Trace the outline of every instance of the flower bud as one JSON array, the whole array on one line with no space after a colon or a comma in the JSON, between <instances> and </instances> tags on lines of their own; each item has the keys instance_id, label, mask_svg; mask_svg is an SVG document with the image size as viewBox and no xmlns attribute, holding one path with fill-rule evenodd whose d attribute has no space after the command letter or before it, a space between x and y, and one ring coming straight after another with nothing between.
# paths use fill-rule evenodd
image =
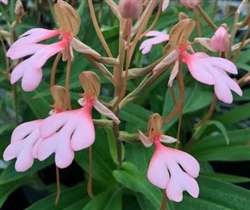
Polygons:
<instances>
[{"instance_id":1,"label":"flower bud","mask_svg":"<svg viewBox=\"0 0 250 210\"><path fill-rule=\"evenodd\" d=\"M100 92L100 78L94 72L90 71L85 71L80 74L79 75L79 79L83 89L84 89L84 92L83 97L93 97L97 98L99 96Z\"/></svg>"},{"instance_id":2,"label":"flower bud","mask_svg":"<svg viewBox=\"0 0 250 210\"><path fill-rule=\"evenodd\" d=\"M178 22L171 30L169 34L169 42L172 47L176 49L177 48L178 48L182 45L184 45L188 43L188 40L195 27L195 21L191 19L187 18Z\"/></svg>"},{"instance_id":3,"label":"flower bud","mask_svg":"<svg viewBox=\"0 0 250 210\"><path fill-rule=\"evenodd\" d=\"M120 0L119 2L119 6L118 11L119 9L120 15L124 18L128 18L135 19L139 17L141 15L142 11L142 0Z\"/></svg>"},{"instance_id":4,"label":"flower bud","mask_svg":"<svg viewBox=\"0 0 250 210\"><path fill-rule=\"evenodd\" d=\"M64 111L68 109L67 104L66 89L64 87L55 85L51 87L51 93L54 100L54 104L52 106L55 110L60 111Z\"/></svg>"},{"instance_id":5,"label":"flower bud","mask_svg":"<svg viewBox=\"0 0 250 210\"><path fill-rule=\"evenodd\" d=\"M227 51L230 47L230 40L229 36L227 32L227 26L226 24L222 24L216 31L211 39L211 46L214 50L219 51Z\"/></svg>"},{"instance_id":6,"label":"flower bud","mask_svg":"<svg viewBox=\"0 0 250 210\"><path fill-rule=\"evenodd\" d=\"M17 16L21 16L25 13L23 5L21 1L19 0L16 1L15 9L15 13Z\"/></svg>"},{"instance_id":7,"label":"flower bud","mask_svg":"<svg viewBox=\"0 0 250 210\"><path fill-rule=\"evenodd\" d=\"M73 36L77 35L78 32L80 27L80 18L78 14L72 6L62 0L58 0L56 4L55 3L54 8L56 19L56 21L62 31L72 33Z\"/></svg>"},{"instance_id":8,"label":"flower bud","mask_svg":"<svg viewBox=\"0 0 250 210\"><path fill-rule=\"evenodd\" d=\"M200 0L182 0L180 1L182 5L189 9L192 9L197 6L200 2Z\"/></svg>"},{"instance_id":9,"label":"flower bud","mask_svg":"<svg viewBox=\"0 0 250 210\"><path fill-rule=\"evenodd\" d=\"M163 124L163 120L161 116L157 113L155 113L151 115L149 119L148 126L148 135L149 139L153 139L155 136L156 135L161 135L162 133L161 129L162 129Z\"/></svg>"}]
</instances>

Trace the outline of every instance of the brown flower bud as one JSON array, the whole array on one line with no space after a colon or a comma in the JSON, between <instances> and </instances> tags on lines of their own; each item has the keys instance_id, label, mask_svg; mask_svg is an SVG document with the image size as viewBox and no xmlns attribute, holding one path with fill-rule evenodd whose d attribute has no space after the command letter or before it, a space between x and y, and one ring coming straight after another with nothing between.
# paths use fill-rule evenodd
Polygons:
<instances>
[{"instance_id":1,"label":"brown flower bud","mask_svg":"<svg viewBox=\"0 0 250 210\"><path fill-rule=\"evenodd\" d=\"M120 15L124 18L128 18L135 19L139 17L141 15L142 11L143 1L141 0L120 0L119 2L119 6L118 11L119 9Z\"/></svg>"},{"instance_id":2,"label":"brown flower bud","mask_svg":"<svg viewBox=\"0 0 250 210\"><path fill-rule=\"evenodd\" d=\"M175 48L175 49L184 44L187 44L188 42L188 40L195 27L195 21L191 19L187 18L180 21L172 28L169 34L169 42L172 47Z\"/></svg>"},{"instance_id":3,"label":"brown flower bud","mask_svg":"<svg viewBox=\"0 0 250 210\"><path fill-rule=\"evenodd\" d=\"M56 4L55 3L54 8L56 19L56 21L62 31L72 33L73 36L77 35L79 31L80 25L80 18L78 14L74 8L66 2L62 0L58 0Z\"/></svg>"},{"instance_id":4,"label":"brown flower bud","mask_svg":"<svg viewBox=\"0 0 250 210\"><path fill-rule=\"evenodd\" d=\"M79 75L79 79L83 89L84 89L84 92L83 97L98 97L100 93L100 78L94 72L90 71L85 71L80 74Z\"/></svg>"},{"instance_id":5,"label":"brown flower bud","mask_svg":"<svg viewBox=\"0 0 250 210\"><path fill-rule=\"evenodd\" d=\"M149 119L148 126L148 135L149 139L151 139L156 135L161 135L162 133L161 129L162 129L163 124L163 120L161 116L157 113L155 113L151 115Z\"/></svg>"},{"instance_id":6,"label":"brown flower bud","mask_svg":"<svg viewBox=\"0 0 250 210\"><path fill-rule=\"evenodd\" d=\"M17 16L21 16L25 13L23 5L21 1L22 0L17 0L16 2L15 9L15 13Z\"/></svg>"},{"instance_id":7,"label":"brown flower bud","mask_svg":"<svg viewBox=\"0 0 250 210\"><path fill-rule=\"evenodd\" d=\"M68 109L67 104L66 89L64 87L55 85L51 87L51 93L54 100L54 104L52 106L55 110L60 111L64 111Z\"/></svg>"}]
</instances>

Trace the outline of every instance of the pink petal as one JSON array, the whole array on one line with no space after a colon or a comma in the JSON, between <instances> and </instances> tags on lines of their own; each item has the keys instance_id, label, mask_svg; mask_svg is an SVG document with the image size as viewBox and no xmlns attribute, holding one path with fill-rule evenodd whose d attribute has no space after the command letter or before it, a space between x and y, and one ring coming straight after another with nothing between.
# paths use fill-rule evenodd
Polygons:
<instances>
[{"instance_id":1,"label":"pink petal","mask_svg":"<svg viewBox=\"0 0 250 210\"><path fill-rule=\"evenodd\" d=\"M173 150L172 155L172 156L177 163L186 171L186 173L195 178L198 177L200 169L200 167L198 161L193 157L187 153L179 150Z\"/></svg>"},{"instance_id":2,"label":"pink petal","mask_svg":"<svg viewBox=\"0 0 250 210\"><path fill-rule=\"evenodd\" d=\"M55 30L50 30L39 28L34 28L29 30L20 36L20 38L10 47L17 47L22 45L38 43L39 42L55 36L60 34L59 33L59 32ZM7 51L7 55L8 57L8 53Z\"/></svg>"},{"instance_id":3,"label":"pink petal","mask_svg":"<svg viewBox=\"0 0 250 210\"><path fill-rule=\"evenodd\" d=\"M73 134L71 138L71 146L75 152L76 151L77 151L88 147L92 145L95 139L95 132L93 122L91 118L88 113L86 113L79 119L78 120L78 125L77 125Z\"/></svg>"},{"instance_id":4,"label":"pink petal","mask_svg":"<svg viewBox=\"0 0 250 210\"><path fill-rule=\"evenodd\" d=\"M6 161L8 161L12 159L16 158L22 149L22 146L23 142L19 141L17 142L11 143L11 144L7 146L7 147L4 151L3 155L3 159Z\"/></svg>"},{"instance_id":5,"label":"pink petal","mask_svg":"<svg viewBox=\"0 0 250 210\"><path fill-rule=\"evenodd\" d=\"M215 71L217 71L205 60L208 58L200 58L200 54L196 53L195 53L191 55L185 55L185 61L191 74L194 78L195 79L200 82L203 83L211 85L215 84L215 80L212 73L210 72Z\"/></svg>"},{"instance_id":6,"label":"pink petal","mask_svg":"<svg viewBox=\"0 0 250 210\"><path fill-rule=\"evenodd\" d=\"M214 86L215 93L219 100L223 101L225 103L230 103L228 104L232 103L233 99L232 93L231 92L227 85L223 82L217 82Z\"/></svg>"},{"instance_id":7,"label":"pink petal","mask_svg":"<svg viewBox=\"0 0 250 210\"><path fill-rule=\"evenodd\" d=\"M26 68L26 62L23 61L14 68L11 74L10 79L11 84L17 83L16 82L20 79L21 79L23 75Z\"/></svg>"},{"instance_id":8,"label":"pink petal","mask_svg":"<svg viewBox=\"0 0 250 210\"><path fill-rule=\"evenodd\" d=\"M183 180L178 179L179 177L173 174L171 174L171 177L166 189L166 193L168 198L173 201L178 202L182 201L183 197L183 192L184 190L180 182Z\"/></svg>"},{"instance_id":9,"label":"pink petal","mask_svg":"<svg viewBox=\"0 0 250 210\"><path fill-rule=\"evenodd\" d=\"M153 142L142 132L139 130L138 131L139 135L138 135L140 140L141 140L143 144L145 147L149 147L152 146Z\"/></svg>"},{"instance_id":10,"label":"pink petal","mask_svg":"<svg viewBox=\"0 0 250 210\"><path fill-rule=\"evenodd\" d=\"M211 57L207 58L207 60L211 65L215 67L233 74L237 74L238 72L236 67L234 63L226 59L217 57Z\"/></svg>"},{"instance_id":11,"label":"pink petal","mask_svg":"<svg viewBox=\"0 0 250 210\"><path fill-rule=\"evenodd\" d=\"M199 187L195 179L189 176L188 174L184 173L181 180L182 180L182 185L183 183L184 188L192 197L197 198L199 194Z\"/></svg>"},{"instance_id":12,"label":"pink petal","mask_svg":"<svg viewBox=\"0 0 250 210\"><path fill-rule=\"evenodd\" d=\"M57 167L61 168L65 168L69 166L73 161L74 157L74 152L70 145L70 141L66 141L59 144L55 154L55 160Z\"/></svg>"},{"instance_id":13,"label":"pink petal","mask_svg":"<svg viewBox=\"0 0 250 210\"><path fill-rule=\"evenodd\" d=\"M18 156L18 157L15 164L15 168L17 172L23 172L27 170L33 165L34 161L34 159L31 152L31 147L33 145L30 145L30 147L26 150L22 150Z\"/></svg>"},{"instance_id":14,"label":"pink petal","mask_svg":"<svg viewBox=\"0 0 250 210\"><path fill-rule=\"evenodd\" d=\"M54 139L56 138L52 138L50 137L46 139L43 139L39 144L36 149L37 151L36 150L36 155L38 160L42 161L46 159L55 152L57 147L59 143L60 142Z\"/></svg>"},{"instance_id":15,"label":"pink petal","mask_svg":"<svg viewBox=\"0 0 250 210\"><path fill-rule=\"evenodd\" d=\"M147 175L148 178L151 183L158 187L162 189L166 189L167 186L169 181L169 173L167 167L163 161L162 158L162 154L160 153L161 151L156 150L152 157L148 168Z\"/></svg>"},{"instance_id":16,"label":"pink petal","mask_svg":"<svg viewBox=\"0 0 250 210\"><path fill-rule=\"evenodd\" d=\"M72 115L73 114L71 113L76 111L71 111L69 112L65 112L59 113L55 115L50 116L47 118L43 120L43 122L40 127L40 133L41 137L45 139L46 138L54 134L69 120Z\"/></svg>"},{"instance_id":17,"label":"pink petal","mask_svg":"<svg viewBox=\"0 0 250 210\"><path fill-rule=\"evenodd\" d=\"M33 54L38 51L44 48L47 45L41 44L28 44L22 47L11 47L8 51L8 57L9 57L14 60L17 59L19 59L26 56Z\"/></svg>"},{"instance_id":18,"label":"pink petal","mask_svg":"<svg viewBox=\"0 0 250 210\"><path fill-rule=\"evenodd\" d=\"M31 68L32 66L28 67L27 68L23 75L21 85L23 90L27 92L33 91L33 90L37 88L40 83L42 79L42 69L40 68L35 69ZM28 62L27 63L28 65Z\"/></svg>"},{"instance_id":19,"label":"pink petal","mask_svg":"<svg viewBox=\"0 0 250 210\"><path fill-rule=\"evenodd\" d=\"M16 127L11 136L11 143L22 140L22 139L28 135L33 131L39 127L42 120L34 120L36 121L27 122L22 124L17 127Z\"/></svg>"}]
</instances>

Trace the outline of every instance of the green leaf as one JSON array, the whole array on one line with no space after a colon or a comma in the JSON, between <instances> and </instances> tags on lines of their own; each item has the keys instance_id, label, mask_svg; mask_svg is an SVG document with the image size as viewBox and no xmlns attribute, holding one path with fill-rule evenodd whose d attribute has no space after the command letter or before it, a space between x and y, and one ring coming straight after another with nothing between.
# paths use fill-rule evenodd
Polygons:
<instances>
[{"instance_id":1,"label":"green leaf","mask_svg":"<svg viewBox=\"0 0 250 210\"><path fill-rule=\"evenodd\" d=\"M239 183L250 182L250 178L246 177L238 176L229 174L217 173L204 173L203 172L202 177L207 177L207 178L216 180L225 182L234 183Z\"/></svg>"},{"instance_id":2,"label":"green leaf","mask_svg":"<svg viewBox=\"0 0 250 210\"><path fill-rule=\"evenodd\" d=\"M83 209L84 210L122 210L122 193L121 189L110 189L106 191L99 194L92 199Z\"/></svg>"},{"instance_id":3,"label":"green leaf","mask_svg":"<svg viewBox=\"0 0 250 210\"><path fill-rule=\"evenodd\" d=\"M146 172L140 171L136 167L136 166L129 162L123 162L122 166L122 170L114 170L113 175L117 181L121 184L134 191L142 193L151 203L154 207L156 209L160 209L162 195L160 190L155 187L151 184L149 182L146 177Z\"/></svg>"},{"instance_id":4,"label":"green leaf","mask_svg":"<svg viewBox=\"0 0 250 210\"><path fill-rule=\"evenodd\" d=\"M1 207L4 203L5 201L11 193L25 183L25 179L17 179L19 180L14 180L14 181L3 184L0 184L0 209Z\"/></svg>"},{"instance_id":5,"label":"green leaf","mask_svg":"<svg viewBox=\"0 0 250 210\"><path fill-rule=\"evenodd\" d=\"M56 206L55 203L56 193L50 195L40 200L29 207L25 210L49 209L47 210L51 209L56 210L63 209L67 207L73 205L71 204L79 201L84 199L85 203L90 200L90 199L87 194L86 189L87 186L84 184L80 184L76 186L71 188L66 189L61 191L59 203Z\"/></svg>"},{"instance_id":6,"label":"green leaf","mask_svg":"<svg viewBox=\"0 0 250 210\"><path fill-rule=\"evenodd\" d=\"M241 120L243 120L249 118L250 118L250 110L249 112L250 103L246 103L246 104L235 107L226 113L215 118L216 121L219 121L224 124L225 127L232 125L235 123L236 123Z\"/></svg>"},{"instance_id":7,"label":"green leaf","mask_svg":"<svg viewBox=\"0 0 250 210\"><path fill-rule=\"evenodd\" d=\"M242 210L249 209L250 203L250 191L231 184L214 180L201 176L197 179L200 187L200 194L198 199L193 198L188 195L185 195L183 201L175 204L177 210L192 210L196 209L209 210Z\"/></svg>"},{"instance_id":8,"label":"green leaf","mask_svg":"<svg viewBox=\"0 0 250 210\"><path fill-rule=\"evenodd\" d=\"M228 132L228 138L230 139L230 143L231 144L227 145L224 140L224 136L221 134L216 135L208 136L200 140L195 141L192 145L188 150L188 152L192 154L194 157L200 161L235 161L239 161L250 160L250 155L249 148L247 145L250 141L250 129L243 129L241 130L240 130Z\"/></svg>"},{"instance_id":9,"label":"green leaf","mask_svg":"<svg viewBox=\"0 0 250 210\"><path fill-rule=\"evenodd\" d=\"M54 160L55 159L51 157L46 160L42 162L36 161L34 163L32 167L26 171L24 172L16 172L15 167L14 169L15 163L16 162L12 161L11 162L8 166L2 173L0 177L0 184L5 184L11 182L12 182L19 179L31 174L32 173L36 172L52 164Z\"/></svg>"},{"instance_id":10,"label":"green leaf","mask_svg":"<svg viewBox=\"0 0 250 210\"><path fill-rule=\"evenodd\" d=\"M199 139L201 135L202 135L205 130L207 126L212 125L216 126L222 133L225 139L227 144L229 144L229 140L226 128L225 127L221 122L213 120L209 120L207 121L202 125L196 129L195 134L194 132L193 136L195 139Z\"/></svg>"}]
</instances>

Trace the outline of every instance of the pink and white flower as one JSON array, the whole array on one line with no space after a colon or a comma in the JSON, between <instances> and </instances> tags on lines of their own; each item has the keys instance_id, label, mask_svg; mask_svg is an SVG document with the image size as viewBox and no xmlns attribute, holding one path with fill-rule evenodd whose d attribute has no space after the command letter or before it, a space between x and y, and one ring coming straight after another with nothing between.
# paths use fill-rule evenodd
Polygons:
<instances>
[{"instance_id":1,"label":"pink and white flower","mask_svg":"<svg viewBox=\"0 0 250 210\"><path fill-rule=\"evenodd\" d=\"M148 178L151 183L160 188L166 190L166 194L169 199L174 201L179 202L183 199L183 191L187 191L192 197L197 198L199 194L199 187L195 179L199 174L200 168L199 164L196 159L187 153L173 148L166 147L160 143L162 142L166 143L170 143L178 141L172 137L164 135L155 135L151 140L141 132L139 132L139 136L144 145L147 147L151 146L153 143L155 146L155 151L152 157L148 168L147 175Z\"/></svg>"},{"instance_id":2,"label":"pink and white flower","mask_svg":"<svg viewBox=\"0 0 250 210\"><path fill-rule=\"evenodd\" d=\"M232 103L233 97L231 91L233 91L239 95L242 96L242 91L237 82L230 78L227 73L236 74L238 73L237 69L234 63L229 60L223 58L217 57L212 57L204 53L199 52L191 54L188 53L185 48L181 48L178 50L174 50L168 55L153 69L153 73L156 73L161 70L165 68L165 67L175 61L175 64L169 79L169 85L171 86L174 79L178 72L179 68L179 57L181 57L183 63L187 65L189 71L193 77L193 78L202 83L210 85L214 85L214 90L217 98L225 103Z\"/></svg>"},{"instance_id":3,"label":"pink and white flower","mask_svg":"<svg viewBox=\"0 0 250 210\"><path fill-rule=\"evenodd\" d=\"M51 116L47 118L41 123L40 130L40 135L43 140L39 144L37 147L37 157L40 161L44 160L54 153L55 153L55 162L58 168L64 168L70 165L74 158L74 151L78 151L86 148L91 146L94 142L95 138L95 133L94 126L92 118L92 106L97 107L97 110L108 117L112 119L118 124L120 123L119 119L108 109L97 100L89 99L80 99L79 102L83 107L79 109L62 112Z\"/></svg>"},{"instance_id":4,"label":"pink and white flower","mask_svg":"<svg viewBox=\"0 0 250 210\"><path fill-rule=\"evenodd\" d=\"M62 51L68 47L72 38L71 33L66 33L60 34L59 30L50 30L39 28L29 30L20 37L10 48L7 52L7 56L14 60L22 58L27 56L31 56L26 59L16 66L12 72L10 80L12 84L16 82L22 78L21 84L24 91L32 91L38 86L41 81L42 77L42 67L49 58L61 51ZM60 41L52 44L44 44L38 43L45 40L60 35Z\"/></svg>"},{"instance_id":5,"label":"pink and white flower","mask_svg":"<svg viewBox=\"0 0 250 210\"><path fill-rule=\"evenodd\" d=\"M144 35L148 37L153 37L151 38L150 38L142 42L139 48L141 51L142 49L142 54L146 54L149 53L153 46L154 45L159 44L163 42L165 42L169 40L169 35L164 32L156 31L149 31L149 32Z\"/></svg>"}]
</instances>

